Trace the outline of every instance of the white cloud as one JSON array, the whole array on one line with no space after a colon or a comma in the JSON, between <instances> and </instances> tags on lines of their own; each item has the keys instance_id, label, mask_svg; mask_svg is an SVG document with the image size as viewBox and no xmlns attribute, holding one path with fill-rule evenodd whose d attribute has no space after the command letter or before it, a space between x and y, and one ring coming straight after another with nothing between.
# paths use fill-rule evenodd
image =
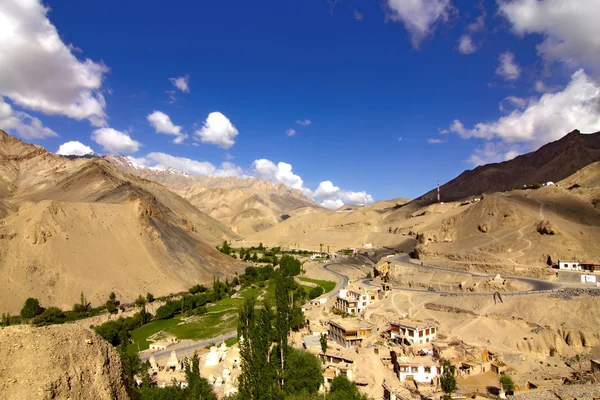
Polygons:
<instances>
[{"instance_id":1,"label":"white cloud","mask_svg":"<svg viewBox=\"0 0 600 400\"><path fill-rule=\"evenodd\" d=\"M287 136L294 136L296 134L296 130L292 129L287 129L285 132Z\"/></svg>"},{"instance_id":2,"label":"white cloud","mask_svg":"<svg viewBox=\"0 0 600 400\"><path fill-rule=\"evenodd\" d=\"M20 106L45 113L62 115L79 120L88 119L96 126L105 125L105 100L101 93L103 75L109 71L103 63L97 63L87 59L81 61L73 54L71 49L61 39L56 29L47 17L48 9L36 0L19 1L15 0L5 0L0 2L0 95L4 95Z\"/></svg>"},{"instance_id":3,"label":"white cloud","mask_svg":"<svg viewBox=\"0 0 600 400\"><path fill-rule=\"evenodd\" d=\"M297 120L296 123L302 126L306 126L304 127L311 125L312 122L310 120L306 119L302 120Z\"/></svg>"},{"instance_id":4,"label":"white cloud","mask_svg":"<svg viewBox=\"0 0 600 400\"><path fill-rule=\"evenodd\" d=\"M500 64L496 70L496 73L501 76L506 80L515 80L519 78L521 71L520 67L518 65L515 61L515 55L510 51L506 51L499 56L499 60Z\"/></svg>"},{"instance_id":5,"label":"white cloud","mask_svg":"<svg viewBox=\"0 0 600 400\"><path fill-rule=\"evenodd\" d=\"M458 49L461 54L469 54L474 53L477 49L475 45L473 44L472 37L467 34L463 34L459 39L459 44Z\"/></svg>"},{"instance_id":6,"label":"white cloud","mask_svg":"<svg viewBox=\"0 0 600 400\"><path fill-rule=\"evenodd\" d=\"M174 156L160 152L152 152L141 160L140 164L150 167L156 167L166 169L170 168L179 171L195 176L242 176L243 172L241 168L236 166L230 162L222 162L220 168L215 167L211 162L201 162L187 158Z\"/></svg>"},{"instance_id":7,"label":"white cloud","mask_svg":"<svg viewBox=\"0 0 600 400\"><path fill-rule=\"evenodd\" d=\"M127 133L121 132L111 128L101 128L92 132L91 139L103 147L104 151L113 154L133 153L138 151L141 146L141 143L132 139Z\"/></svg>"},{"instance_id":8,"label":"white cloud","mask_svg":"<svg viewBox=\"0 0 600 400\"><path fill-rule=\"evenodd\" d=\"M265 159L259 159L254 161L252 165L253 167L255 176L262 180L274 182L281 182L294 189L303 190L303 181L300 176L297 175L292 172L292 165L284 162L279 162L276 166L272 161Z\"/></svg>"},{"instance_id":9,"label":"white cloud","mask_svg":"<svg viewBox=\"0 0 600 400\"><path fill-rule=\"evenodd\" d=\"M95 154L92 148L86 145L85 145L78 141L70 141L60 145L56 153L60 155L67 155L82 156L90 154Z\"/></svg>"},{"instance_id":10,"label":"white cloud","mask_svg":"<svg viewBox=\"0 0 600 400\"><path fill-rule=\"evenodd\" d=\"M347 191L333 185L332 181L323 181L315 191L313 191L303 186L303 182L302 178L292 172L292 165L284 162L275 163L267 159L259 159L254 161L252 165L255 177L262 180L273 182L281 182L292 188L301 190L304 195L310 198L316 198L320 200L322 205L329 208L337 208L345 203L362 204L371 203L374 201L372 196L363 191L359 192Z\"/></svg>"},{"instance_id":11,"label":"white cloud","mask_svg":"<svg viewBox=\"0 0 600 400\"><path fill-rule=\"evenodd\" d=\"M572 75L570 83L560 92L542 94L539 99L530 99L526 100L513 97L511 101L516 102L519 107L508 114L495 121L477 123L473 129L466 129L460 120L455 120L449 128L450 131L458 134L463 138L476 138L499 141L493 143L494 147L489 146L477 155L476 160L481 163L498 158L503 159L505 155L497 156L502 152L513 155L515 151L520 152L534 150L547 143L558 139L575 128L585 132L593 132L600 131L600 84L588 76L582 69ZM497 147L505 144L505 147Z\"/></svg>"},{"instance_id":12,"label":"white cloud","mask_svg":"<svg viewBox=\"0 0 600 400\"><path fill-rule=\"evenodd\" d=\"M18 111L14 111L10 105L4 101L3 97L0 95L0 129L2 129L15 134L24 139L42 139L48 137L52 137L59 136L54 131L49 128L44 126L40 120L24 112Z\"/></svg>"},{"instance_id":13,"label":"white cloud","mask_svg":"<svg viewBox=\"0 0 600 400\"><path fill-rule=\"evenodd\" d=\"M182 132L182 127L173 124L169 116L161 111L155 111L148 115L147 119L150 125L154 127L157 133L161 133L176 136L172 143L181 144L189 136Z\"/></svg>"},{"instance_id":14,"label":"white cloud","mask_svg":"<svg viewBox=\"0 0 600 400\"><path fill-rule=\"evenodd\" d=\"M437 24L442 21L447 21L450 13L453 9L450 0L386 0L387 8L387 18L393 21L397 21L402 22L405 28L410 34L413 47L418 48L422 41L433 33Z\"/></svg>"},{"instance_id":15,"label":"white cloud","mask_svg":"<svg viewBox=\"0 0 600 400\"><path fill-rule=\"evenodd\" d=\"M321 204L329 208L333 208L333 205L340 204L338 203L363 204L371 203L374 201L372 196L368 194L364 191L360 192L346 191L336 186L330 181L322 181L314 192L314 197L323 201ZM331 207L326 206L327 203ZM341 204L336 207L337 209Z\"/></svg>"},{"instance_id":16,"label":"white cloud","mask_svg":"<svg viewBox=\"0 0 600 400\"><path fill-rule=\"evenodd\" d=\"M514 96L509 96L499 103L499 110L504 112L512 108L522 109L526 107L529 102L529 100L527 99ZM505 105L507 102L510 107L508 107Z\"/></svg>"},{"instance_id":17,"label":"white cloud","mask_svg":"<svg viewBox=\"0 0 600 400\"><path fill-rule=\"evenodd\" d=\"M174 104L177 100L176 95L175 97L176 91L174 90L167 90L166 93L167 93L169 97L166 101L166 103L170 104Z\"/></svg>"},{"instance_id":18,"label":"white cloud","mask_svg":"<svg viewBox=\"0 0 600 400\"><path fill-rule=\"evenodd\" d=\"M234 145L234 138L238 135L238 131L226 116L219 112L211 112L204 123L203 127L195 132L195 136L205 143L209 143L217 145L222 148L227 149Z\"/></svg>"},{"instance_id":19,"label":"white cloud","mask_svg":"<svg viewBox=\"0 0 600 400\"><path fill-rule=\"evenodd\" d=\"M434 138L429 138L427 141L427 143L432 144L439 144L444 143L444 141L440 139Z\"/></svg>"},{"instance_id":20,"label":"white cloud","mask_svg":"<svg viewBox=\"0 0 600 400\"><path fill-rule=\"evenodd\" d=\"M189 83L189 74L185 74L184 76L173 78L169 78L170 82L178 89L184 93L188 93L190 92Z\"/></svg>"},{"instance_id":21,"label":"white cloud","mask_svg":"<svg viewBox=\"0 0 600 400\"><path fill-rule=\"evenodd\" d=\"M341 207L345 204L341 199L327 199L329 200L325 200L320 204L323 206L330 209L337 209Z\"/></svg>"},{"instance_id":22,"label":"white cloud","mask_svg":"<svg viewBox=\"0 0 600 400\"><path fill-rule=\"evenodd\" d=\"M357 10L354 10L353 15L354 19L359 22L363 20L364 16L365 15Z\"/></svg>"},{"instance_id":23,"label":"white cloud","mask_svg":"<svg viewBox=\"0 0 600 400\"><path fill-rule=\"evenodd\" d=\"M574 1L556 0L496 0L499 4L499 10L511 23L514 31L518 34L522 35L534 33L540 34L545 38L537 47L537 53L549 62L563 61L574 66L583 66L596 74L600 74L600 26L598 22L598 12L600 5L597 0L578 0Z\"/></svg>"}]
</instances>

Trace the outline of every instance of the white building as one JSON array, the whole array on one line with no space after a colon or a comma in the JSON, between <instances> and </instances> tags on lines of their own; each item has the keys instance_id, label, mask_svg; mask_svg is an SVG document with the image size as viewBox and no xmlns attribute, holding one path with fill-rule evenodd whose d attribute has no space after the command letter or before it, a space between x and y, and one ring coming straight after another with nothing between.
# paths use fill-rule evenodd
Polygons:
<instances>
[{"instance_id":1,"label":"white building","mask_svg":"<svg viewBox=\"0 0 600 400\"><path fill-rule=\"evenodd\" d=\"M371 243L365 243L361 245L363 246L361 247L366 248L373 248L373 244Z\"/></svg>"},{"instance_id":2,"label":"white building","mask_svg":"<svg viewBox=\"0 0 600 400\"><path fill-rule=\"evenodd\" d=\"M348 314L359 314L363 312L367 306L369 306L375 299L375 294L371 294L365 290L363 291L359 289L341 289L335 301L334 307Z\"/></svg>"},{"instance_id":3,"label":"white building","mask_svg":"<svg viewBox=\"0 0 600 400\"><path fill-rule=\"evenodd\" d=\"M437 329L435 325L430 323L426 323L404 321L400 322L392 322L390 331L391 339L398 339L405 340L410 344L424 344L433 340L437 334Z\"/></svg>"},{"instance_id":4,"label":"white building","mask_svg":"<svg viewBox=\"0 0 600 400\"><path fill-rule=\"evenodd\" d=\"M415 381L419 383L427 383L436 384L438 378L441 373L442 369L431 357L414 357L410 358L406 357L400 357L397 362L398 364L398 379L402 382L409 380Z\"/></svg>"},{"instance_id":5,"label":"white building","mask_svg":"<svg viewBox=\"0 0 600 400\"><path fill-rule=\"evenodd\" d=\"M560 261L559 259L558 264L559 269L563 270L567 270L578 271L582 269L579 261Z\"/></svg>"}]
</instances>

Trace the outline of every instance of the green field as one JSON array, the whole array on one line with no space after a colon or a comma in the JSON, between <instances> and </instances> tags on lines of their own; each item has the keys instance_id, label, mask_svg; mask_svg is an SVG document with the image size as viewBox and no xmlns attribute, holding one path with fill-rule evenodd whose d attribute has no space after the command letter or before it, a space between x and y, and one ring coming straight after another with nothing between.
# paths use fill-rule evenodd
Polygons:
<instances>
[{"instance_id":1,"label":"green field","mask_svg":"<svg viewBox=\"0 0 600 400\"><path fill-rule=\"evenodd\" d=\"M131 337L132 343L128 347L128 351L138 352L138 343L139 345L139 350L144 350L148 349L151 342L147 341L148 337L156 333L175 326L181 322L181 314L174 317L175 318L164 320L156 320L142 326L132 331L131 332Z\"/></svg>"},{"instance_id":2,"label":"green field","mask_svg":"<svg viewBox=\"0 0 600 400\"><path fill-rule=\"evenodd\" d=\"M322 280L318 280L305 277L298 277L298 279L304 282L307 282L316 284L320 286L324 289L325 293L327 293L331 291L335 288L336 284L335 282Z\"/></svg>"},{"instance_id":3,"label":"green field","mask_svg":"<svg viewBox=\"0 0 600 400\"><path fill-rule=\"evenodd\" d=\"M237 327L238 313L236 309L231 310L205 314L191 319L185 323L165 329L165 333L171 334L179 339L183 339L200 340L218 336L236 329Z\"/></svg>"}]
</instances>

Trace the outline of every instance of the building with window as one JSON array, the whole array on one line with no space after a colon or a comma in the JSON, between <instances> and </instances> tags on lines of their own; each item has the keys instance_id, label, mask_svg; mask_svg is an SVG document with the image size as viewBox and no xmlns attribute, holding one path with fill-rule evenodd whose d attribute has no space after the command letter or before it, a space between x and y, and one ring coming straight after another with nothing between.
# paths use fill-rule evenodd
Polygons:
<instances>
[{"instance_id":1,"label":"building with window","mask_svg":"<svg viewBox=\"0 0 600 400\"><path fill-rule=\"evenodd\" d=\"M442 370L437 361L436 361L431 357L399 357L397 361L396 371L398 371L398 377L401 382L407 381L415 381L419 383L425 383L436 384Z\"/></svg>"},{"instance_id":2,"label":"building with window","mask_svg":"<svg viewBox=\"0 0 600 400\"><path fill-rule=\"evenodd\" d=\"M437 327L431 323L427 323L404 321L399 322L392 322L390 332L392 340L396 339L400 342L406 342L411 345L414 344L424 344L433 340L437 334Z\"/></svg>"},{"instance_id":3,"label":"building with window","mask_svg":"<svg viewBox=\"0 0 600 400\"><path fill-rule=\"evenodd\" d=\"M566 270L577 271L581 270L580 262L578 261L563 261L559 260L558 263L558 268L562 270Z\"/></svg>"},{"instance_id":4,"label":"building with window","mask_svg":"<svg viewBox=\"0 0 600 400\"><path fill-rule=\"evenodd\" d=\"M370 293L366 290L356 289L349 288L351 289L341 289L335 301L334 307L339 310L352 315L361 314L365 309L368 306L376 299L376 293Z\"/></svg>"},{"instance_id":5,"label":"building with window","mask_svg":"<svg viewBox=\"0 0 600 400\"><path fill-rule=\"evenodd\" d=\"M328 338L347 348L354 346L360 346L363 340L364 339L376 333L377 332L377 328L368 323L354 319L347 318L345 319L340 318L338 319L332 319L328 321L329 327L329 331Z\"/></svg>"}]
</instances>

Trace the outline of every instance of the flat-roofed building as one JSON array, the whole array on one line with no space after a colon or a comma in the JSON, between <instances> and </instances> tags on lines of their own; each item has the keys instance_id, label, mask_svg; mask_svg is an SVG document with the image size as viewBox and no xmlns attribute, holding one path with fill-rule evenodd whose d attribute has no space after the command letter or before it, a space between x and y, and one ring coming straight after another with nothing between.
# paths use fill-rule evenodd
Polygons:
<instances>
[{"instance_id":1,"label":"flat-roofed building","mask_svg":"<svg viewBox=\"0 0 600 400\"><path fill-rule=\"evenodd\" d=\"M427 383L436 384L438 378L441 373L442 369L437 361L436 361L431 357L427 356L425 357L401 357L397 359L397 365L398 377L401 382L408 381L415 381L421 383Z\"/></svg>"},{"instance_id":2,"label":"flat-roofed building","mask_svg":"<svg viewBox=\"0 0 600 400\"><path fill-rule=\"evenodd\" d=\"M349 288L347 289L341 289L335 301L334 307L339 310L351 315L361 314L366 308L368 306L376 299L376 293L369 293L369 291L360 289Z\"/></svg>"},{"instance_id":3,"label":"flat-roofed building","mask_svg":"<svg viewBox=\"0 0 600 400\"><path fill-rule=\"evenodd\" d=\"M431 341L437 336L437 328L435 324L418 322L403 321L399 322L392 322L390 333L392 339L406 340L410 344L423 344Z\"/></svg>"},{"instance_id":4,"label":"flat-roofed building","mask_svg":"<svg viewBox=\"0 0 600 400\"><path fill-rule=\"evenodd\" d=\"M376 333L377 328L365 322L354 319L343 319L332 319L328 321L329 327L329 333L328 338L345 347L360 346L363 340L364 339Z\"/></svg>"}]
</instances>

